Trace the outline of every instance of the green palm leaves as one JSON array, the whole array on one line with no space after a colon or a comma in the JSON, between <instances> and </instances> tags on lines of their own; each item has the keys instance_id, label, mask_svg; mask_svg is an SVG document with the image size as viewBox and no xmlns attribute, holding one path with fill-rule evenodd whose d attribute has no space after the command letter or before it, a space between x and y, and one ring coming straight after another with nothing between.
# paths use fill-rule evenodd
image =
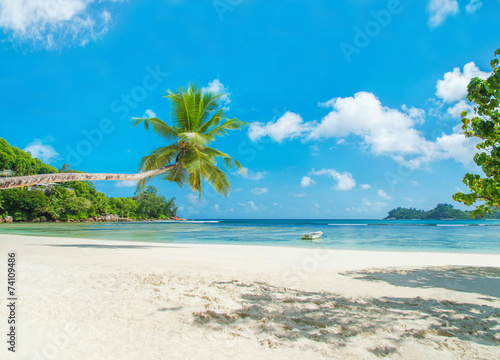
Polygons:
<instances>
[{"instance_id":1,"label":"green palm leaves","mask_svg":"<svg viewBox=\"0 0 500 360\"><path fill-rule=\"evenodd\" d=\"M150 129L171 144L154 150L150 155L143 157L139 167L140 172L159 169L175 162L176 167L163 174L163 179L168 181L177 183L181 187L187 184L201 196L202 185L203 181L208 182L218 194L226 196L230 190L229 180L225 172L217 166L220 161L227 170L236 168L243 172L243 168L237 160L222 152L209 146L217 137L227 135L228 131L241 129L246 123L235 118L227 119L224 110L220 108L220 95L210 92L204 93L195 85L191 85L186 89L181 89L175 93L169 90L166 97L171 100L171 117L173 121L173 126L168 125L158 118L137 118L133 126L143 123L146 129ZM138 185L143 188L152 177L147 177L140 181Z\"/></svg>"}]
</instances>

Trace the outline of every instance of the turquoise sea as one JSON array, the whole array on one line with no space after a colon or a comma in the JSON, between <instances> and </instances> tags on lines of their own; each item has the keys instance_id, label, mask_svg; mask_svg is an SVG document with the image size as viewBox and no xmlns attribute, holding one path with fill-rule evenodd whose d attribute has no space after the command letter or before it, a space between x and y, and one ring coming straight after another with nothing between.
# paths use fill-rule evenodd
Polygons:
<instances>
[{"instance_id":1,"label":"turquoise sea","mask_svg":"<svg viewBox=\"0 0 500 360\"><path fill-rule=\"evenodd\" d=\"M143 222L121 223L26 223L0 224L0 234L16 234L132 241L170 243L229 244L281 246L296 247L321 247L341 249L385 250L394 251L468 252L475 253L500 253L500 220L463 221L451 220L424 221L408 220L404 221L386 220L195 220L182 222ZM324 234L320 241L302 241L300 234L313 231L322 231Z\"/></svg>"}]
</instances>

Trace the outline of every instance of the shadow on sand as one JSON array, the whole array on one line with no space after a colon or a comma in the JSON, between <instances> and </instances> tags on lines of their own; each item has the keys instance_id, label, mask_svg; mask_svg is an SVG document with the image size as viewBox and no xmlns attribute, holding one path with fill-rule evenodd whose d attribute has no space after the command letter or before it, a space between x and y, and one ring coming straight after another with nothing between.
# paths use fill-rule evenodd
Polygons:
<instances>
[{"instance_id":1,"label":"shadow on sand","mask_svg":"<svg viewBox=\"0 0 500 360\"><path fill-rule=\"evenodd\" d=\"M420 298L360 298L352 299L325 292L306 292L288 288L280 288L262 283L253 283L247 284L237 281L227 283L219 282L210 285L216 288L222 289L236 286L241 293L241 308L209 310L194 314L194 322L202 326L232 333L236 336L247 336L249 328L263 344L276 345L299 341L311 341L336 346L346 346L348 342L357 336L376 339L375 334L391 341L394 346L378 347L368 350L377 356L386 356L395 350L396 344L410 337L423 341L431 341L437 343L448 338L454 338L483 345L500 346L500 337L498 331L500 324L500 308L449 301L428 300Z\"/></svg>"},{"instance_id":2,"label":"shadow on sand","mask_svg":"<svg viewBox=\"0 0 500 360\"><path fill-rule=\"evenodd\" d=\"M408 270L372 270L356 272L351 272L346 274L358 279L370 281L384 281L397 286L428 288L441 288L458 291L476 293L493 297L500 298L500 268L492 267L447 266Z\"/></svg>"}]
</instances>

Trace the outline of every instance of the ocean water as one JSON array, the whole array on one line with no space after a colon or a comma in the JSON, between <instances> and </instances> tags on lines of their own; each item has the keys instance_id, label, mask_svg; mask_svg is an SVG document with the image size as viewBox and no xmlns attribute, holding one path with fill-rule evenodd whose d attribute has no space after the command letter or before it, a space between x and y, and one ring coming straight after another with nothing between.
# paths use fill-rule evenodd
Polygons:
<instances>
[{"instance_id":1,"label":"ocean water","mask_svg":"<svg viewBox=\"0 0 500 360\"><path fill-rule=\"evenodd\" d=\"M464 221L452 220L423 221L411 220L396 220L196 220L195 221L171 222L94 223L0 223L0 233L30 235L100 239L166 243L231 244L300 247L318 247L343 249L406 251L455 252L486 253L500 253L500 220L468 220ZM301 234L321 230L324 234L319 241L301 241Z\"/></svg>"}]
</instances>

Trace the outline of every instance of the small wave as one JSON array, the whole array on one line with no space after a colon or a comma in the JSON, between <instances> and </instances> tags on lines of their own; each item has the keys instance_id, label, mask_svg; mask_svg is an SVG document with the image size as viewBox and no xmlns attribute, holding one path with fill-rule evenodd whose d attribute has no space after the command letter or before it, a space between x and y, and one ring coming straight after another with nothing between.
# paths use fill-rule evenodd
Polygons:
<instances>
[{"instance_id":1,"label":"small wave","mask_svg":"<svg viewBox=\"0 0 500 360\"><path fill-rule=\"evenodd\" d=\"M218 223L221 221L206 221L186 220L182 220L178 221L174 220L166 220L161 222L170 223Z\"/></svg>"},{"instance_id":2,"label":"small wave","mask_svg":"<svg viewBox=\"0 0 500 360\"><path fill-rule=\"evenodd\" d=\"M462 227L473 226L475 225L463 224L438 224L435 226L442 227Z\"/></svg>"},{"instance_id":3,"label":"small wave","mask_svg":"<svg viewBox=\"0 0 500 360\"><path fill-rule=\"evenodd\" d=\"M327 224L330 226L368 226L368 224Z\"/></svg>"}]
</instances>

